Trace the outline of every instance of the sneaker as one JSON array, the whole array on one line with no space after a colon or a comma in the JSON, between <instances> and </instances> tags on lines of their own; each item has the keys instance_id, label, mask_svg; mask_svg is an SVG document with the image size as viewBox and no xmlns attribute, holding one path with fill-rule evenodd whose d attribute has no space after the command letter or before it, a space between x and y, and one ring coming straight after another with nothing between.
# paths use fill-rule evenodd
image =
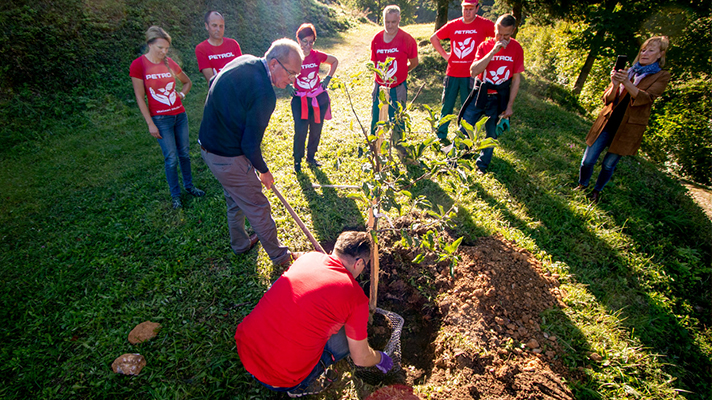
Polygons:
<instances>
[{"instance_id":1,"label":"sneaker","mask_svg":"<svg viewBox=\"0 0 712 400\"><path fill-rule=\"evenodd\" d=\"M189 187L191 188L186 188L186 191L190 194L195 197L201 197L205 195L205 192L195 187Z\"/></svg>"},{"instance_id":2,"label":"sneaker","mask_svg":"<svg viewBox=\"0 0 712 400\"><path fill-rule=\"evenodd\" d=\"M572 190L574 191L585 191L588 187L581 184L577 184L579 185Z\"/></svg>"},{"instance_id":3,"label":"sneaker","mask_svg":"<svg viewBox=\"0 0 712 400\"><path fill-rule=\"evenodd\" d=\"M172 200L172 208L174 209L178 209L182 208L182 203L179 197L173 197Z\"/></svg>"},{"instance_id":4,"label":"sneaker","mask_svg":"<svg viewBox=\"0 0 712 400\"><path fill-rule=\"evenodd\" d=\"M591 202L595 204L597 204L600 202L601 196L601 192L597 190L594 189L591 194L590 197Z\"/></svg>"},{"instance_id":5,"label":"sneaker","mask_svg":"<svg viewBox=\"0 0 712 400\"><path fill-rule=\"evenodd\" d=\"M290 398L297 398L302 397L308 395L312 395L320 393L329 387L335 380L327 376L328 372L323 374L312 382L311 384L304 388L298 388L288 391L287 393Z\"/></svg>"},{"instance_id":6,"label":"sneaker","mask_svg":"<svg viewBox=\"0 0 712 400\"><path fill-rule=\"evenodd\" d=\"M301 173L301 163L299 162L295 162L294 167L294 169L296 173Z\"/></svg>"}]
</instances>

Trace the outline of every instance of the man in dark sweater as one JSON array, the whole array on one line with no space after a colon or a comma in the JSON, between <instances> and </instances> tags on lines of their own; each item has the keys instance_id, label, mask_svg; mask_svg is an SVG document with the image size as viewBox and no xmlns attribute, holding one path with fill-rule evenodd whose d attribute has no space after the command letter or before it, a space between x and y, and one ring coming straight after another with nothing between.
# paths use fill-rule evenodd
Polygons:
<instances>
[{"instance_id":1,"label":"man in dark sweater","mask_svg":"<svg viewBox=\"0 0 712 400\"><path fill-rule=\"evenodd\" d=\"M263 158L260 148L263 136L276 105L276 96L273 87L284 88L293 81L301 68L303 55L298 44L290 39L281 39L274 42L263 58L244 55L228 63L214 79L209 90L199 133L202 157L222 186L227 204L227 213L232 249L237 254L249 251L258 239L274 264L289 264L294 257L280 242L277 236L276 225L271 215L269 202L262 192L262 184L269 190L274 180ZM257 235L248 236L244 224L246 217Z\"/></svg>"}]
</instances>

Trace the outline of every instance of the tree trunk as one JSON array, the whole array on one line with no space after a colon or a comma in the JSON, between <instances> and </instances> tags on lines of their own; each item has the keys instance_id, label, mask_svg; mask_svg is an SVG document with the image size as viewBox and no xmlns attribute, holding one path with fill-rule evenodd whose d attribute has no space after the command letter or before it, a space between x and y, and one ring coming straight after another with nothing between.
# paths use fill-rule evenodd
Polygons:
<instances>
[{"instance_id":1,"label":"tree trunk","mask_svg":"<svg viewBox=\"0 0 712 400\"><path fill-rule=\"evenodd\" d=\"M449 0L434 0L436 7L437 13L435 23L435 31L436 31L446 24L448 21Z\"/></svg>"},{"instance_id":2,"label":"tree trunk","mask_svg":"<svg viewBox=\"0 0 712 400\"><path fill-rule=\"evenodd\" d=\"M523 22L523 18L522 13L523 5L521 1L516 1L512 3L512 14L515 18L517 22L517 26L519 27L521 26ZM516 35L518 31L518 29L512 34L512 38L516 38Z\"/></svg>"},{"instance_id":3,"label":"tree trunk","mask_svg":"<svg viewBox=\"0 0 712 400\"><path fill-rule=\"evenodd\" d=\"M578 97L593 66L595 60L599 52L601 41L602 43L605 33L605 29L601 28L596 34L592 42L589 53L584 64L580 73L575 83L573 90L573 94Z\"/></svg>"}]
</instances>

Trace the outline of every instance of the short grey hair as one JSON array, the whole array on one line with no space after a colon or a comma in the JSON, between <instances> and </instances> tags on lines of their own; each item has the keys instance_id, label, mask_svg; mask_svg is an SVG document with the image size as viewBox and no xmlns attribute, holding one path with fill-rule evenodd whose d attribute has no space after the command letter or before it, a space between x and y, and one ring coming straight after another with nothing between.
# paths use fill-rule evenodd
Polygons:
<instances>
[{"instance_id":1,"label":"short grey hair","mask_svg":"<svg viewBox=\"0 0 712 400\"><path fill-rule=\"evenodd\" d=\"M265 54L265 57L268 62L273 59L277 59L282 62L287 62L287 59L292 52L296 53L302 61L304 59L304 55L298 43L293 40L286 38L282 38L273 42L270 47Z\"/></svg>"},{"instance_id":2,"label":"short grey hair","mask_svg":"<svg viewBox=\"0 0 712 400\"><path fill-rule=\"evenodd\" d=\"M397 13L400 18L401 14L401 10L399 6L397 5L389 5L383 9L383 19L385 20L386 15L393 13Z\"/></svg>"}]
</instances>

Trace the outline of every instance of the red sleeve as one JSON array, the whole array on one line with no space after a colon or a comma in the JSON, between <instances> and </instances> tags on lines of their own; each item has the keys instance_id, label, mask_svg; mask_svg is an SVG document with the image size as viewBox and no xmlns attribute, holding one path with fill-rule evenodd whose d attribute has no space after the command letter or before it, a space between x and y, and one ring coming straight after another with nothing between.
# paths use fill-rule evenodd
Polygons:
<instances>
[{"instance_id":1,"label":"red sleeve","mask_svg":"<svg viewBox=\"0 0 712 400\"><path fill-rule=\"evenodd\" d=\"M367 329L369 311L368 302L366 301L358 305L352 314L350 315L345 324L345 333L347 337L356 340L363 340L368 338Z\"/></svg>"},{"instance_id":2,"label":"red sleeve","mask_svg":"<svg viewBox=\"0 0 712 400\"><path fill-rule=\"evenodd\" d=\"M235 39L234 41L237 49L236 50L236 57L240 57L242 54L241 48L239 44Z\"/></svg>"},{"instance_id":3,"label":"red sleeve","mask_svg":"<svg viewBox=\"0 0 712 400\"><path fill-rule=\"evenodd\" d=\"M314 50L317 56L317 60L319 61L319 64L324 63L328 57L328 56L326 53Z\"/></svg>"},{"instance_id":4,"label":"red sleeve","mask_svg":"<svg viewBox=\"0 0 712 400\"><path fill-rule=\"evenodd\" d=\"M408 59L412 59L417 57L418 55L418 48L417 43L413 37L409 35L409 38L408 43L409 43L407 52L408 56Z\"/></svg>"},{"instance_id":5,"label":"red sleeve","mask_svg":"<svg viewBox=\"0 0 712 400\"><path fill-rule=\"evenodd\" d=\"M451 21L447 23L436 32L436 36L441 40L449 39L450 37L450 28L452 21Z\"/></svg>"},{"instance_id":6,"label":"red sleeve","mask_svg":"<svg viewBox=\"0 0 712 400\"><path fill-rule=\"evenodd\" d=\"M523 54L523 50L521 46L518 46L517 51L517 53L515 59L514 69L513 73L520 73L525 71L524 65L523 62L524 58Z\"/></svg>"},{"instance_id":7,"label":"red sleeve","mask_svg":"<svg viewBox=\"0 0 712 400\"><path fill-rule=\"evenodd\" d=\"M495 34L495 23L487 19L487 29L484 36L494 38Z\"/></svg>"},{"instance_id":8,"label":"red sleeve","mask_svg":"<svg viewBox=\"0 0 712 400\"><path fill-rule=\"evenodd\" d=\"M371 61L375 63L376 61L376 51L375 47L376 43L376 39L378 35L378 34L372 39L371 46Z\"/></svg>"},{"instance_id":9,"label":"red sleeve","mask_svg":"<svg viewBox=\"0 0 712 400\"><path fill-rule=\"evenodd\" d=\"M181 67L176 63L169 57L167 57L167 60L170 67L174 75L180 75L182 71Z\"/></svg>"},{"instance_id":10,"label":"red sleeve","mask_svg":"<svg viewBox=\"0 0 712 400\"><path fill-rule=\"evenodd\" d=\"M207 55L204 51L203 48L203 44L206 42L202 42L197 46L196 47L195 52L198 64L198 69L201 70L211 68Z\"/></svg>"},{"instance_id":11,"label":"red sleeve","mask_svg":"<svg viewBox=\"0 0 712 400\"><path fill-rule=\"evenodd\" d=\"M143 66L142 62L141 62L140 58L136 58L131 64L130 67L130 74L129 72L130 77L131 77L143 80L144 79Z\"/></svg>"},{"instance_id":12,"label":"red sleeve","mask_svg":"<svg viewBox=\"0 0 712 400\"><path fill-rule=\"evenodd\" d=\"M476 52L475 61L480 60L485 54L486 56L487 51L484 50L485 44L489 41L483 41L483 42L479 44Z\"/></svg>"}]
</instances>

